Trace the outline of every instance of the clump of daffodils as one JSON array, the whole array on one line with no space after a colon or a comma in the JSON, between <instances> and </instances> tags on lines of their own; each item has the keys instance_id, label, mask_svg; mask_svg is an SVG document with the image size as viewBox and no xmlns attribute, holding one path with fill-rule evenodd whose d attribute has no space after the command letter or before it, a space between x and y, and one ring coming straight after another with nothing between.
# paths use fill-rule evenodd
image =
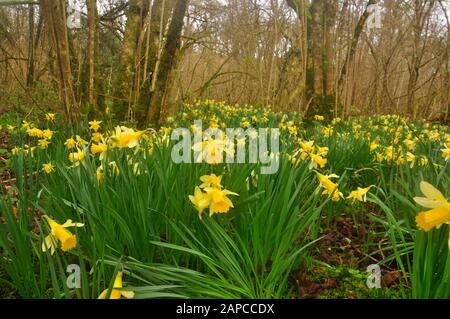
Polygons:
<instances>
[{"instance_id":1,"label":"clump of daffodils","mask_svg":"<svg viewBox=\"0 0 450 319\"><path fill-rule=\"evenodd\" d=\"M26 132L26 133L29 137L36 138L38 139L37 143L40 149L45 150L46 150L51 142L51 140L53 137L54 132L48 129L46 129L42 130L34 126L33 124L26 121L23 121L22 127Z\"/></svg>"},{"instance_id":2,"label":"clump of daffodils","mask_svg":"<svg viewBox=\"0 0 450 319\"><path fill-rule=\"evenodd\" d=\"M201 219L202 215L205 209L209 208L209 216L220 213L228 213L234 206L231 200L227 196L231 195L235 196L239 196L238 194L223 188L221 184L222 176L216 176L215 174L202 176L200 179L203 183L195 188L194 196L193 194L188 197L197 210Z\"/></svg>"},{"instance_id":3,"label":"clump of daffodils","mask_svg":"<svg viewBox=\"0 0 450 319\"><path fill-rule=\"evenodd\" d=\"M322 147L315 145L315 141L302 141L298 141L299 147L292 156L288 155L288 160L296 167L298 167L301 161L308 160L310 161L309 168L311 170L317 169L318 167L323 168L325 167L328 161L326 158L329 151L328 147Z\"/></svg>"}]
</instances>

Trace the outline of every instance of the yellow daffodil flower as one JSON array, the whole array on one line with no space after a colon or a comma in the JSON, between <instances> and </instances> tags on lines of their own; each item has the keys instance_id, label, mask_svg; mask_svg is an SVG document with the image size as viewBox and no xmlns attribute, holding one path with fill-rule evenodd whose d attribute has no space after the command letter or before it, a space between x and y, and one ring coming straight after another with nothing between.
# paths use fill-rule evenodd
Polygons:
<instances>
[{"instance_id":1,"label":"yellow daffodil flower","mask_svg":"<svg viewBox=\"0 0 450 319\"><path fill-rule=\"evenodd\" d=\"M30 128L26 131L28 135L28 136L33 137L37 137L41 138L43 136L43 132L40 129L36 128Z\"/></svg>"},{"instance_id":2,"label":"yellow daffodil flower","mask_svg":"<svg viewBox=\"0 0 450 319\"><path fill-rule=\"evenodd\" d=\"M51 140L53 136L54 133L52 133L54 132L48 129L44 130L42 132L42 137L46 139Z\"/></svg>"},{"instance_id":3,"label":"yellow daffodil flower","mask_svg":"<svg viewBox=\"0 0 450 319\"><path fill-rule=\"evenodd\" d=\"M53 172L54 171L54 167L50 161L49 163L45 164L43 164L43 169L46 174L49 174Z\"/></svg>"},{"instance_id":4,"label":"yellow daffodil flower","mask_svg":"<svg viewBox=\"0 0 450 319\"><path fill-rule=\"evenodd\" d=\"M353 190L347 198L348 199L352 199L353 201L353 203L357 200L361 202L366 202L367 200L367 194L369 191L373 186L370 186L366 188L362 188L358 187L358 189L354 191Z\"/></svg>"},{"instance_id":5,"label":"yellow daffodil flower","mask_svg":"<svg viewBox=\"0 0 450 319\"><path fill-rule=\"evenodd\" d=\"M389 161L393 161L394 157L394 148L391 146L390 146L386 148L386 160Z\"/></svg>"},{"instance_id":6,"label":"yellow daffodil flower","mask_svg":"<svg viewBox=\"0 0 450 319\"><path fill-rule=\"evenodd\" d=\"M224 157L224 151L226 152L230 150L226 146L226 142L223 138L212 139L214 138L209 138L204 141L197 143L193 145L193 150L198 153L196 160L196 162L200 162L204 160L210 165L214 165L222 162Z\"/></svg>"},{"instance_id":7,"label":"yellow daffodil flower","mask_svg":"<svg viewBox=\"0 0 450 319\"><path fill-rule=\"evenodd\" d=\"M198 187L196 187L195 189L194 196L190 195L189 198L192 203L195 207L199 213L199 216L201 219L203 211L210 206L211 200L209 194L202 192L202 190Z\"/></svg>"},{"instance_id":8,"label":"yellow daffodil flower","mask_svg":"<svg viewBox=\"0 0 450 319\"><path fill-rule=\"evenodd\" d=\"M336 190L337 186L337 184L332 182L330 179L331 178L339 178L339 176L334 174L330 175L324 175L317 172L316 171L317 178L318 178L321 185L325 190L322 194L326 194L330 195Z\"/></svg>"},{"instance_id":9,"label":"yellow daffodil flower","mask_svg":"<svg viewBox=\"0 0 450 319\"><path fill-rule=\"evenodd\" d=\"M219 177L214 174L210 174L212 175L207 175L200 177L200 180L204 183L200 185L200 189L201 188L213 187L221 189L223 188L221 184L222 176L219 176Z\"/></svg>"},{"instance_id":10,"label":"yellow daffodil flower","mask_svg":"<svg viewBox=\"0 0 450 319\"><path fill-rule=\"evenodd\" d=\"M99 128L100 130L100 125L102 122L103 121L99 121L93 120L95 121L90 121L89 124L89 128L95 132L98 132Z\"/></svg>"},{"instance_id":11,"label":"yellow daffodil flower","mask_svg":"<svg viewBox=\"0 0 450 319\"><path fill-rule=\"evenodd\" d=\"M423 166L424 166L428 165L429 161L428 158L424 157L421 157L420 160L420 165Z\"/></svg>"},{"instance_id":12,"label":"yellow daffodil flower","mask_svg":"<svg viewBox=\"0 0 450 319\"><path fill-rule=\"evenodd\" d=\"M397 165L401 165L405 164L405 158L403 156L399 156L396 160Z\"/></svg>"},{"instance_id":13,"label":"yellow daffodil flower","mask_svg":"<svg viewBox=\"0 0 450 319\"><path fill-rule=\"evenodd\" d=\"M411 163L410 164L410 167L413 168L415 164L416 158L416 156L410 152L407 152L406 157L407 162Z\"/></svg>"},{"instance_id":14,"label":"yellow daffodil flower","mask_svg":"<svg viewBox=\"0 0 450 319\"><path fill-rule=\"evenodd\" d=\"M101 140L102 142L103 138L103 137L101 133L97 132L95 133L93 133L92 136L91 140L96 143L100 143Z\"/></svg>"},{"instance_id":15,"label":"yellow daffodil flower","mask_svg":"<svg viewBox=\"0 0 450 319\"><path fill-rule=\"evenodd\" d=\"M372 152L376 150L379 146L377 143L373 142L370 144L370 152Z\"/></svg>"},{"instance_id":16,"label":"yellow daffodil flower","mask_svg":"<svg viewBox=\"0 0 450 319\"><path fill-rule=\"evenodd\" d=\"M122 148L134 148L139 145L140 140L143 135L145 131L136 132L132 129L131 129L124 127L117 127L115 131L115 135L111 136L111 141L113 142L113 146L115 147Z\"/></svg>"},{"instance_id":17,"label":"yellow daffodil flower","mask_svg":"<svg viewBox=\"0 0 450 319\"><path fill-rule=\"evenodd\" d=\"M314 146L313 148L315 142L313 141L308 141L304 142L299 142L300 148L301 146L301 151L310 153L311 152L314 150Z\"/></svg>"},{"instance_id":18,"label":"yellow daffodil flower","mask_svg":"<svg viewBox=\"0 0 450 319\"><path fill-rule=\"evenodd\" d=\"M308 155L310 155L311 161L309 168L310 170L315 169L319 166L320 168L324 168L327 163L327 159L325 159L319 155L317 155L312 153Z\"/></svg>"},{"instance_id":19,"label":"yellow daffodil flower","mask_svg":"<svg viewBox=\"0 0 450 319\"><path fill-rule=\"evenodd\" d=\"M62 225L45 215L43 216L47 221L51 229L51 233L47 236L42 244L42 251L46 251L50 249L51 255L53 255L58 246L58 240L61 244L61 249L66 252L76 247L77 243L76 235L72 234L67 228L72 227L82 227L85 225L81 223L74 223L69 219Z\"/></svg>"},{"instance_id":20,"label":"yellow daffodil flower","mask_svg":"<svg viewBox=\"0 0 450 319\"><path fill-rule=\"evenodd\" d=\"M111 291L109 299L120 299L122 296L129 299L134 298L135 294L135 292L122 290L123 288L123 281L122 283L123 274L122 272L118 272L114 282L113 288ZM106 289L99 295L98 299L106 299L106 298L108 294L108 289Z\"/></svg>"},{"instance_id":21,"label":"yellow daffodil flower","mask_svg":"<svg viewBox=\"0 0 450 319\"><path fill-rule=\"evenodd\" d=\"M234 207L232 201L227 197L228 195L239 196L238 194L225 189L224 190L220 190L216 188L209 187L205 188L205 192L210 196L210 216L211 216L217 213L228 213L230 209Z\"/></svg>"},{"instance_id":22,"label":"yellow daffodil flower","mask_svg":"<svg viewBox=\"0 0 450 319\"><path fill-rule=\"evenodd\" d=\"M332 124L335 125L341 122L342 120L342 119L338 117L339 118L335 118L332 120Z\"/></svg>"},{"instance_id":23,"label":"yellow daffodil flower","mask_svg":"<svg viewBox=\"0 0 450 319\"><path fill-rule=\"evenodd\" d=\"M82 138L78 135L76 136L77 146L80 147L84 147L87 143L87 141Z\"/></svg>"},{"instance_id":24,"label":"yellow daffodil flower","mask_svg":"<svg viewBox=\"0 0 450 319\"><path fill-rule=\"evenodd\" d=\"M241 122L241 126L245 128L249 128L251 127L251 123L249 121L245 120L246 121Z\"/></svg>"},{"instance_id":25,"label":"yellow daffodil flower","mask_svg":"<svg viewBox=\"0 0 450 319\"><path fill-rule=\"evenodd\" d=\"M337 202L342 198L343 198L343 194L338 190L338 185L330 180L332 178L339 178L339 176L335 174L327 175L328 176L316 172L317 177L322 187L324 188L323 195L328 195L332 196L332 201Z\"/></svg>"},{"instance_id":26,"label":"yellow daffodil flower","mask_svg":"<svg viewBox=\"0 0 450 319\"><path fill-rule=\"evenodd\" d=\"M293 125L292 126L288 126L288 130L289 134L293 136L297 136L298 134L298 130L297 126Z\"/></svg>"},{"instance_id":27,"label":"yellow daffodil flower","mask_svg":"<svg viewBox=\"0 0 450 319\"><path fill-rule=\"evenodd\" d=\"M73 138L69 138L69 140L68 138L64 144L69 150L72 149L74 149L76 146L76 142Z\"/></svg>"},{"instance_id":28,"label":"yellow daffodil flower","mask_svg":"<svg viewBox=\"0 0 450 319\"><path fill-rule=\"evenodd\" d=\"M384 161L384 158L382 154L377 152L376 153L376 161L380 163Z\"/></svg>"},{"instance_id":29,"label":"yellow daffodil flower","mask_svg":"<svg viewBox=\"0 0 450 319\"><path fill-rule=\"evenodd\" d=\"M324 147L316 146L317 150L317 155L319 155L323 157L327 156L329 151L329 148L328 147Z\"/></svg>"},{"instance_id":30,"label":"yellow daffodil flower","mask_svg":"<svg viewBox=\"0 0 450 319\"><path fill-rule=\"evenodd\" d=\"M325 137L329 137L332 136L333 132L333 128L331 127L324 127L322 132Z\"/></svg>"},{"instance_id":31,"label":"yellow daffodil flower","mask_svg":"<svg viewBox=\"0 0 450 319\"><path fill-rule=\"evenodd\" d=\"M424 181L420 182L420 188L425 197L414 197L415 202L422 206L426 208L430 208L431 210L425 212L421 212L416 218L417 227L422 230L428 232L435 228L440 228L444 224L450 224L450 204L449 202L440 191L430 184ZM450 226L449 229L449 237L448 244L450 250Z\"/></svg>"},{"instance_id":32,"label":"yellow daffodil flower","mask_svg":"<svg viewBox=\"0 0 450 319\"><path fill-rule=\"evenodd\" d=\"M48 122L53 122L55 120L56 114L57 113L47 113L46 112L45 117Z\"/></svg>"},{"instance_id":33,"label":"yellow daffodil flower","mask_svg":"<svg viewBox=\"0 0 450 319\"><path fill-rule=\"evenodd\" d=\"M333 193L333 196L331 198L333 202L339 202L342 198L343 200L344 196L343 193L337 190Z\"/></svg>"},{"instance_id":34,"label":"yellow daffodil flower","mask_svg":"<svg viewBox=\"0 0 450 319\"><path fill-rule=\"evenodd\" d=\"M69 160L73 165L74 167L79 165L82 162L86 155L85 152L79 149L78 148L77 152L76 152L69 154Z\"/></svg>"},{"instance_id":35,"label":"yellow daffodil flower","mask_svg":"<svg viewBox=\"0 0 450 319\"><path fill-rule=\"evenodd\" d=\"M117 176L120 175L120 170L116 162L115 161L111 161L108 165L109 165L109 168L113 175Z\"/></svg>"},{"instance_id":36,"label":"yellow daffodil flower","mask_svg":"<svg viewBox=\"0 0 450 319\"><path fill-rule=\"evenodd\" d=\"M22 126L22 128L27 130L31 128L31 124L29 122L25 121L23 121Z\"/></svg>"},{"instance_id":37,"label":"yellow daffodil flower","mask_svg":"<svg viewBox=\"0 0 450 319\"><path fill-rule=\"evenodd\" d=\"M294 157L290 155L287 156L289 162L295 167L298 167L300 165L301 159L297 158L299 159L297 159Z\"/></svg>"},{"instance_id":38,"label":"yellow daffodil flower","mask_svg":"<svg viewBox=\"0 0 450 319\"><path fill-rule=\"evenodd\" d=\"M96 173L96 178L98 183L100 184L103 180L104 173L103 168L103 166L101 165L97 168Z\"/></svg>"},{"instance_id":39,"label":"yellow daffodil flower","mask_svg":"<svg viewBox=\"0 0 450 319\"><path fill-rule=\"evenodd\" d=\"M325 117L324 119L324 116L319 115L315 115L314 118L314 120L319 121L319 122L324 121Z\"/></svg>"},{"instance_id":40,"label":"yellow daffodil flower","mask_svg":"<svg viewBox=\"0 0 450 319\"><path fill-rule=\"evenodd\" d=\"M416 146L417 141L413 141L413 140L406 139L404 142L405 146L411 151L414 151Z\"/></svg>"},{"instance_id":41,"label":"yellow daffodil flower","mask_svg":"<svg viewBox=\"0 0 450 319\"><path fill-rule=\"evenodd\" d=\"M48 148L48 145L51 143L46 139L42 139L38 141L38 144L41 149L44 150Z\"/></svg>"},{"instance_id":42,"label":"yellow daffodil flower","mask_svg":"<svg viewBox=\"0 0 450 319\"><path fill-rule=\"evenodd\" d=\"M92 144L91 149L91 153L95 155L96 154L100 154L99 159L102 160L105 158L107 153L108 147L106 144L100 143L102 144Z\"/></svg>"},{"instance_id":43,"label":"yellow daffodil flower","mask_svg":"<svg viewBox=\"0 0 450 319\"><path fill-rule=\"evenodd\" d=\"M449 161L450 159L450 147L445 147L447 148L441 149L442 153L442 157L443 157L445 161Z\"/></svg>"},{"instance_id":44,"label":"yellow daffodil flower","mask_svg":"<svg viewBox=\"0 0 450 319\"><path fill-rule=\"evenodd\" d=\"M429 133L429 137L431 141L435 141L440 139L441 136L439 132L435 131L433 131Z\"/></svg>"}]
</instances>

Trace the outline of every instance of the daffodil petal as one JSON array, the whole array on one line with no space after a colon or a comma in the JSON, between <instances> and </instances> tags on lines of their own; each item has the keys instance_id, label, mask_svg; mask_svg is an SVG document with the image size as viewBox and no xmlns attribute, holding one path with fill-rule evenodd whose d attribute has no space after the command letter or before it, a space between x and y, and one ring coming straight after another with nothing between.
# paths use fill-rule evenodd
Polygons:
<instances>
[{"instance_id":1,"label":"daffodil petal","mask_svg":"<svg viewBox=\"0 0 450 319\"><path fill-rule=\"evenodd\" d=\"M51 234L46 237L45 238L43 243L42 244L42 251L45 252L49 249L50 249L51 255L53 255L55 251L55 248L57 244L57 242L54 236L54 235Z\"/></svg>"},{"instance_id":2,"label":"daffodil petal","mask_svg":"<svg viewBox=\"0 0 450 319\"><path fill-rule=\"evenodd\" d=\"M441 202L424 197L414 197L414 201L421 206L427 208L438 208L436 207L442 206L442 202Z\"/></svg>"},{"instance_id":3,"label":"daffodil petal","mask_svg":"<svg viewBox=\"0 0 450 319\"><path fill-rule=\"evenodd\" d=\"M105 289L99 296L97 299L106 299L106 294L107 296L108 289Z\"/></svg>"},{"instance_id":4,"label":"daffodil petal","mask_svg":"<svg viewBox=\"0 0 450 319\"><path fill-rule=\"evenodd\" d=\"M62 225L60 225L64 228L72 227L76 227L81 228L79 227L84 227L84 224L82 223L76 223L72 222L72 220L68 219L70 220L68 220Z\"/></svg>"},{"instance_id":5,"label":"daffodil petal","mask_svg":"<svg viewBox=\"0 0 450 319\"><path fill-rule=\"evenodd\" d=\"M128 299L130 299L134 298L135 294L133 291L125 291L121 290L120 292L122 296Z\"/></svg>"},{"instance_id":6,"label":"daffodil petal","mask_svg":"<svg viewBox=\"0 0 450 319\"><path fill-rule=\"evenodd\" d=\"M446 202L446 199L441 192L432 185L424 181L423 180L420 184L420 188L422 192L428 199L436 201L445 202Z\"/></svg>"}]
</instances>

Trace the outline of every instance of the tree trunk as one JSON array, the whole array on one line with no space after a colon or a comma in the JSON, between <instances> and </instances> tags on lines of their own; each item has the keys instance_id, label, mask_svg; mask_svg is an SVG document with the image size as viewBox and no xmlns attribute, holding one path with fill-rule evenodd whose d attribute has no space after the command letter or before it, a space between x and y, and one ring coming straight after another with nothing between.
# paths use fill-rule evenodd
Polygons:
<instances>
[{"instance_id":1,"label":"tree trunk","mask_svg":"<svg viewBox=\"0 0 450 319\"><path fill-rule=\"evenodd\" d=\"M41 11L43 15L46 24L49 37L54 48L57 60L58 70L58 81L60 96L64 103L65 113L69 121L73 121L79 119L79 109L75 99L72 81L72 74L68 38L68 33L66 24L67 20L66 13L66 4L64 0L40 0Z\"/></svg>"},{"instance_id":2,"label":"tree trunk","mask_svg":"<svg viewBox=\"0 0 450 319\"><path fill-rule=\"evenodd\" d=\"M88 36L88 58L89 70L88 93L88 103L92 106L96 104L95 79L95 72L96 58L95 60L96 52L96 46L97 14L98 16L96 0L88 0L87 6L88 8L88 27L89 31Z\"/></svg>"},{"instance_id":3,"label":"tree trunk","mask_svg":"<svg viewBox=\"0 0 450 319\"><path fill-rule=\"evenodd\" d=\"M177 0L172 17L163 53L161 59L156 81L155 89L152 95L151 101L148 112L148 118L149 122L158 125L164 120L168 110L167 105L167 93L170 91L172 79L172 74L179 60L177 54L181 45L181 36L184 23L184 19L188 5L189 0Z\"/></svg>"},{"instance_id":4,"label":"tree trunk","mask_svg":"<svg viewBox=\"0 0 450 319\"><path fill-rule=\"evenodd\" d=\"M368 10L370 6L376 4L378 0L369 0L369 1L363 14L360 18L354 30L353 36L351 42L344 64L341 70L340 75L338 82L338 87L340 88L347 74L349 65L353 61L356 51L357 46L361 35L363 31L368 18L369 18L370 14Z\"/></svg>"},{"instance_id":5,"label":"tree trunk","mask_svg":"<svg viewBox=\"0 0 450 319\"><path fill-rule=\"evenodd\" d=\"M323 85L323 95L329 96L334 94L335 82L335 77L334 58L335 50L333 38L335 30L338 7L338 1L333 0L331 1L325 1L323 8L324 12L324 16L323 47L322 63ZM325 3L330 2L332 3Z\"/></svg>"},{"instance_id":6,"label":"tree trunk","mask_svg":"<svg viewBox=\"0 0 450 319\"><path fill-rule=\"evenodd\" d=\"M413 45L411 62L409 66L408 96L407 101L407 108L409 108L414 119L416 119L418 115L419 109L418 105L416 105L415 100L417 85L420 76L421 66L424 54L426 39L427 35L422 35L424 30L425 23L428 18L435 3L435 0L431 0L425 3L419 0L415 0L414 3L413 37ZM420 45L422 41L424 44Z\"/></svg>"},{"instance_id":7,"label":"tree trunk","mask_svg":"<svg viewBox=\"0 0 450 319\"><path fill-rule=\"evenodd\" d=\"M304 114L308 104L307 100L308 84L308 73L309 65L310 47L308 39L310 37L308 25L309 25L308 18L308 13L309 9L304 1L298 0L287 0L288 6L292 8L296 12L299 23L300 35L299 46L301 58L301 72L299 88L293 91L289 96L289 100L292 100L297 93L295 92L300 92L301 96L298 107L298 111L300 114Z\"/></svg>"},{"instance_id":8,"label":"tree trunk","mask_svg":"<svg viewBox=\"0 0 450 319\"><path fill-rule=\"evenodd\" d=\"M162 42L166 27L169 14L173 6L173 0L155 0L151 8L149 25L148 26L146 43L144 55L145 57L143 68L144 72L139 98L135 110L136 119L141 123L146 122L148 107L151 101L152 87L153 79L156 78L158 57L160 56Z\"/></svg>"},{"instance_id":9,"label":"tree trunk","mask_svg":"<svg viewBox=\"0 0 450 319\"><path fill-rule=\"evenodd\" d=\"M312 96L319 96L323 94L323 90L322 59L324 42L323 41L323 25L325 5L322 0L313 0L310 7L310 11L311 21L308 25L308 32L309 36L308 39L310 51L308 57L310 64L309 73L311 77L309 85L310 87L309 91Z\"/></svg>"},{"instance_id":10,"label":"tree trunk","mask_svg":"<svg viewBox=\"0 0 450 319\"><path fill-rule=\"evenodd\" d=\"M449 119L450 103L450 19L445 6L441 3L440 2L441 7L443 10L446 21L447 27L447 39L446 50L444 54L445 68L445 75L446 83L445 87L446 93L444 93L444 99L443 103L444 111L444 122L448 123Z\"/></svg>"},{"instance_id":11,"label":"tree trunk","mask_svg":"<svg viewBox=\"0 0 450 319\"><path fill-rule=\"evenodd\" d=\"M35 10L34 5L29 5L29 28L28 51L28 55L27 78L27 86L28 88L32 88L34 86L35 70L35 20L34 22L35 14Z\"/></svg>"},{"instance_id":12,"label":"tree trunk","mask_svg":"<svg viewBox=\"0 0 450 319\"><path fill-rule=\"evenodd\" d=\"M122 47L121 57L119 66L115 73L114 86L113 84L114 106L114 115L119 119L124 119L128 116L131 109L131 104L133 99L136 68L135 64L139 39L142 23L142 16L144 5L143 0L132 0L129 2L128 9L127 20Z\"/></svg>"}]
</instances>

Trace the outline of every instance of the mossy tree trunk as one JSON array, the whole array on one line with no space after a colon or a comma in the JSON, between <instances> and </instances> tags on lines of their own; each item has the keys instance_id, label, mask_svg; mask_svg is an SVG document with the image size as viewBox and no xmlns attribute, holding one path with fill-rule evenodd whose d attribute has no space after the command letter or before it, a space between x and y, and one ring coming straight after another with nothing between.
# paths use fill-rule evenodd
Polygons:
<instances>
[{"instance_id":1,"label":"mossy tree trunk","mask_svg":"<svg viewBox=\"0 0 450 319\"><path fill-rule=\"evenodd\" d=\"M177 0L174 9L168 32L164 49L161 58L160 64L155 83L155 87L151 97L151 100L148 111L148 121L151 123L159 126L163 122L168 111L168 102L167 95L171 90L173 72L179 61L178 55L181 44L181 36L184 23L184 19L188 5L189 0Z\"/></svg>"},{"instance_id":2,"label":"mossy tree trunk","mask_svg":"<svg viewBox=\"0 0 450 319\"><path fill-rule=\"evenodd\" d=\"M143 50L144 62L142 67L143 71L142 83L140 88L140 92L137 104L135 108L135 118L141 123L145 122L147 118L148 107L150 103L153 90L153 85L158 69L158 63L160 56L166 27L169 16L174 4L174 0L154 0L149 15L149 22L147 32L145 36L145 40L146 44Z\"/></svg>"},{"instance_id":3,"label":"mossy tree trunk","mask_svg":"<svg viewBox=\"0 0 450 319\"><path fill-rule=\"evenodd\" d=\"M136 67L135 63L137 54L138 42L142 28L143 18L144 0L132 0L129 2L128 9L127 20L122 47L122 50L120 60L120 64L114 75L113 86L113 92L114 106L113 111L115 116L119 119L126 119L132 106L135 79Z\"/></svg>"},{"instance_id":4,"label":"mossy tree trunk","mask_svg":"<svg viewBox=\"0 0 450 319\"><path fill-rule=\"evenodd\" d=\"M303 78L301 85L302 95L302 106L300 106L301 113L306 113L312 100L317 99L321 102L325 97L334 94L334 79L332 43L333 31L335 26L337 11L337 1L333 0L312 0L310 4L302 0L287 0L287 4L296 12L302 30L299 48L301 59Z\"/></svg>"},{"instance_id":5,"label":"mossy tree trunk","mask_svg":"<svg viewBox=\"0 0 450 319\"><path fill-rule=\"evenodd\" d=\"M78 120L80 117L79 108L75 98L73 87L68 35L66 9L66 1L62 0L40 0L41 11L43 16L50 41L51 42L55 52L58 69L58 79L59 93L64 105L65 113L69 121Z\"/></svg>"}]
</instances>

